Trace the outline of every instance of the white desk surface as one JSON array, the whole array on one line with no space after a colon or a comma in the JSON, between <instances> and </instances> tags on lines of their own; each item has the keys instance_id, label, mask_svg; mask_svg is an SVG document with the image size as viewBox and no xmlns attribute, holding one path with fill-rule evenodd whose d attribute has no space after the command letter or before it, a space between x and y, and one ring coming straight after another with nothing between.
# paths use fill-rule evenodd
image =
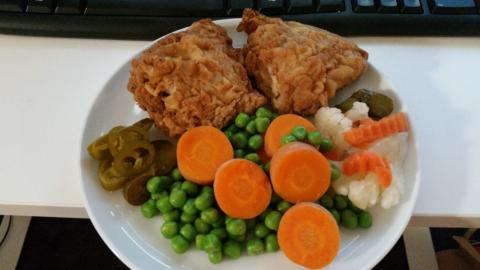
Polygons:
<instances>
[{"instance_id":1,"label":"white desk surface","mask_svg":"<svg viewBox=\"0 0 480 270\"><path fill-rule=\"evenodd\" d=\"M67 217L86 217L80 186L79 150L83 126L92 103L104 83L119 65L148 43L144 41L123 41L29 37L0 35L0 214ZM414 125L420 148L422 178L420 192L411 225L432 226L480 226L480 105L479 71L480 55L480 38L363 38L354 38L370 54L370 62L381 70L389 79L409 107L409 114Z\"/></svg>"}]
</instances>

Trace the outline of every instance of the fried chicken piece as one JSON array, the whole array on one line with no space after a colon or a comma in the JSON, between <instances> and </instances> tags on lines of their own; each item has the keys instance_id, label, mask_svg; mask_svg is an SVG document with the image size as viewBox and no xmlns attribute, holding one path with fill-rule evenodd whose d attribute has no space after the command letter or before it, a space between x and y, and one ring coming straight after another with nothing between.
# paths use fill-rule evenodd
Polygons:
<instances>
[{"instance_id":1,"label":"fried chicken piece","mask_svg":"<svg viewBox=\"0 0 480 270\"><path fill-rule=\"evenodd\" d=\"M158 127L171 137L177 137L187 130L196 126L207 125L222 128L240 112L251 112L266 102L266 98L252 88L245 69L242 64L243 58L241 50L232 48L232 41L223 28L206 19L193 23L188 30L171 34L157 42L138 57L133 60L128 85L128 90L133 93L135 99L141 108L147 111Z\"/></svg>"},{"instance_id":2,"label":"fried chicken piece","mask_svg":"<svg viewBox=\"0 0 480 270\"><path fill-rule=\"evenodd\" d=\"M296 113L306 115L314 114L322 106L327 106L329 98L333 97L337 90L351 83L364 73L368 65L368 54L354 43L337 35L315 27L291 21L286 21L276 18L270 18L250 9L246 9L243 14L242 21L236 30L247 32L248 40L244 49L246 54L245 63L248 74L254 78L257 88L270 98L274 107L281 113Z\"/></svg>"}]
</instances>

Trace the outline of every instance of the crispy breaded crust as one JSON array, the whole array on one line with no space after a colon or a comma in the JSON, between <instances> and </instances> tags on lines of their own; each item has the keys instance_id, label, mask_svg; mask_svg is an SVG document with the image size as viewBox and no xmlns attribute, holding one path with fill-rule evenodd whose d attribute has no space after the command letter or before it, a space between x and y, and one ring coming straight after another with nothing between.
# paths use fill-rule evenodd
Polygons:
<instances>
[{"instance_id":1,"label":"crispy breaded crust","mask_svg":"<svg viewBox=\"0 0 480 270\"><path fill-rule=\"evenodd\" d=\"M368 54L353 42L325 30L295 22L286 21L276 18L270 18L250 9L245 9L238 31L244 31L249 35L247 43L244 49L246 54L245 63L248 74L254 78L257 88L270 98L273 105L280 113L296 113L306 115L314 114L322 106L327 106L329 98L333 97L338 90L351 83L364 73L368 65Z\"/></svg>"},{"instance_id":2,"label":"crispy breaded crust","mask_svg":"<svg viewBox=\"0 0 480 270\"><path fill-rule=\"evenodd\" d=\"M232 47L232 41L225 30L208 19L204 19L192 24L188 30L168 35L157 42L132 61L131 73L128 85L128 90L133 93L136 101L146 111L155 122L156 126L172 137L177 137L187 130L196 126L207 125L222 128L240 112L251 112L266 102L266 98L252 88L245 69L242 64L243 58L241 51Z\"/></svg>"}]
</instances>

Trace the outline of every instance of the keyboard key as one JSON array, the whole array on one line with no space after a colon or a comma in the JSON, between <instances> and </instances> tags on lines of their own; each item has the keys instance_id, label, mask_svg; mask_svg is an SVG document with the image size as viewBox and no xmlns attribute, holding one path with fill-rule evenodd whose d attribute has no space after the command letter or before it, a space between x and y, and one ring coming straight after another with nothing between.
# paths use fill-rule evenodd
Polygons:
<instances>
[{"instance_id":1,"label":"keyboard key","mask_svg":"<svg viewBox=\"0 0 480 270\"><path fill-rule=\"evenodd\" d=\"M395 13L399 11L399 6L397 2L397 0L380 0L379 3L378 10L379 12L388 13Z\"/></svg>"},{"instance_id":2,"label":"keyboard key","mask_svg":"<svg viewBox=\"0 0 480 270\"><path fill-rule=\"evenodd\" d=\"M200 16L219 16L226 15L226 10L224 6L223 1L215 0L142 0L129 1L109 0L97 0L93 1L87 1L87 5L85 10L85 14L90 15L127 15L150 16L179 16L183 17Z\"/></svg>"},{"instance_id":3,"label":"keyboard key","mask_svg":"<svg viewBox=\"0 0 480 270\"><path fill-rule=\"evenodd\" d=\"M345 7L344 0L320 0L319 2L318 11L321 12L333 12L344 11L345 9Z\"/></svg>"},{"instance_id":4,"label":"keyboard key","mask_svg":"<svg viewBox=\"0 0 480 270\"><path fill-rule=\"evenodd\" d=\"M78 14L83 13L84 4L83 1L79 0L57 0L57 5L55 11L56 14Z\"/></svg>"},{"instance_id":5,"label":"keyboard key","mask_svg":"<svg viewBox=\"0 0 480 270\"><path fill-rule=\"evenodd\" d=\"M287 4L287 12L290 13L309 13L314 11L314 5L313 0L288 0L286 6Z\"/></svg>"},{"instance_id":6,"label":"keyboard key","mask_svg":"<svg viewBox=\"0 0 480 270\"><path fill-rule=\"evenodd\" d=\"M403 0L402 11L404 13L422 13L423 11L420 1L421 0Z\"/></svg>"},{"instance_id":7,"label":"keyboard key","mask_svg":"<svg viewBox=\"0 0 480 270\"><path fill-rule=\"evenodd\" d=\"M263 13L268 15L277 14L282 14L284 9L283 2L283 0L258 0L258 10Z\"/></svg>"},{"instance_id":8,"label":"keyboard key","mask_svg":"<svg viewBox=\"0 0 480 270\"><path fill-rule=\"evenodd\" d=\"M53 11L53 0L28 0L27 3L26 12L33 13L52 13Z\"/></svg>"},{"instance_id":9,"label":"keyboard key","mask_svg":"<svg viewBox=\"0 0 480 270\"><path fill-rule=\"evenodd\" d=\"M25 5L23 0L0 0L0 11L17 12L23 12L25 8Z\"/></svg>"},{"instance_id":10,"label":"keyboard key","mask_svg":"<svg viewBox=\"0 0 480 270\"><path fill-rule=\"evenodd\" d=\"M353 8L355 12L364 13L370 12L374 12L376 11L375 2L374 0L353 0Z\"/></svg>"},{"instance_id":11,"label":"keyboard key","mask_svg":"<svg viewBox=\"0 0 480 270\"><path fill-rule=\"evenodd\" d=\"M241 16L243 12L243 9L248 8L254 8L254 1L252 0L230 0L229 2L228 15L233 16Z\"/></svg>"},{"instance_id":12,"label":"keyboard key","mask_svg":"<svg viewBox=\"0 0 480 270\"><path fill-rule=\"evenodd\" d=\"M460 13L465 14L476 13L476 6L474 0L430 0L430 8L432 13L439 14L458 14Z\"/></svg>"}]
</instances>

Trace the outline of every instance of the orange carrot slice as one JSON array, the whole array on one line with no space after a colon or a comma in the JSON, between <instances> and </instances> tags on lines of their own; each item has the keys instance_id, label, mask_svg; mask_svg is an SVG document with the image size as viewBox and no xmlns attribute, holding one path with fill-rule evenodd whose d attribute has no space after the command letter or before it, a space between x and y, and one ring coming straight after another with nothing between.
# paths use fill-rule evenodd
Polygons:
<instances>
[{"instance_id":1,"label":"orange carrot slice","mask_svg":"<svg viewBox=\"0 0 480 270\"><path fill-rule=\"evenodd\" d=\"M308 120L300 116L293 114L283 114L276 118L272 122L269 126L265 134L264 146L266 154L271 157L281 146L281 139L284 135L291 134L292 128L298 125L303 125L309 133L317 128Z\"/></svg>"},{"instance_id":2,"label":"orange carrot slice","mask_svg":"<svg viewBox=\"0 0 480 270\"><path fill-rule=\"evenodd\" d=\"M223 212L232 217L246 219L253 218L261 214L268 206L271 199L272 191L270 183L266 174L257 164L245 159L233 159L226 162L219 167L215 176L214 186L214 193L217 203Z\"/></svg>"},{"instance_id":3,"label":"orange carrot slice","mask_svg":"<svg viewBox=\"0 0 480 270\"><path fill-rule=\"evenodd\" d=\"M345 159L342 165L342 171L345 175L350 176L356 174L365 174L368 172L372 172L376 174L379 182L382 186L382 187L387 188L391 184L392 178L392 173L388 161L384 158L377 154L365 151L363 151L351 155Z\"/></svg>"},{"instance_id":4,"label":"orange carrot slice","mask_svg":"<svg viewBox=\"0 0 480 270\"><path fill-rule=\"evenodd\" d=\"M177 159L178 167L182 175L188 180L201 185L212 184L217 168L224 162L233 158L233 149L227 137L219 130L213 127L207 126L199 126L191 129L183 134L180 138L177 145Z\"/></svg>"},{"instance_id":5,"label":"orange carrot slice","mask_svg":"<svg viewBox=\"0 0 480 270\"><path fill-rule=\"evenodd\" d=\"M323 154L327 159L337 161L341 160L342 154L341 150L338 148L334 148L328 152L323 153Z\"/></svg>"},{"instance_id":6,"label":"orange carrot slice","mask_svg":"<svg viewBox=\"0 0 480 270\"><path fill-rule=\"evenodd\" d=\"M332 215L324 208L317 204L304 202L297 204L289 209L283 216L280 222L277 236L280 248L289 259L298 264L311 269L315 269L324 267L332 262L335 258L339 250L340 242L340 234L338 226Z\"/></svg>"},{"instance_id":7,"label":"orange carrot slice","mask_svg":"<svg viewBox=\"0 0 480 270\"><path fill-rule=\"evenodd\" d=\"M356 128L353 128L343 133L345 141L354 146L363 147L368 144L374 141L388 136L394 133L406 131L410 128L405 113L401 112L396 114L388 116L383 118L378 121L369 121L363 124Z\"/></svg>"},{"instance_id":8,"label":"orange carrot slice","mask_svg":"<svg viewBox=\"0 0 480 270\"><path fill-rule=\"evenodd\" d=\"M330 185L330 166L328 160L316 149L310 145L298 142L294 142L286 145L276 151L272 158L270 168L270 175L273 187L276 193L282 198L292 203L308 201L314 201L320 198L327 190Z\"/></svg>"}]
</instances>

